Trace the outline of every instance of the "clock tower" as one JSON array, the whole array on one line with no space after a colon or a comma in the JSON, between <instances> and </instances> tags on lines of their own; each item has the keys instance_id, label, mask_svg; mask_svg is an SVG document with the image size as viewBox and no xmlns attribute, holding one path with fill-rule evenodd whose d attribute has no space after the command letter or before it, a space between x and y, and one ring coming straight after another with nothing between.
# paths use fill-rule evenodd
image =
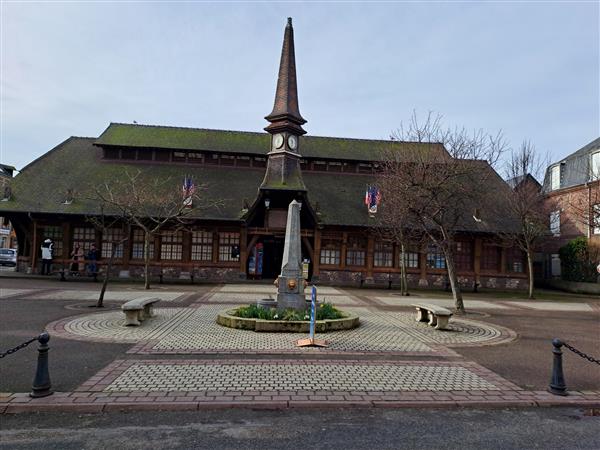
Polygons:
<instances>
[{"instance_id":1,"label":"clock tower","mask_svg":"<svg viewBox=\"0 0 600 450\"><path fill-rule=\"evenodd\" d=\"M288 22L285 31L273 110L265 119L271 123L264 129L271 134L271 144L268 156L267 168L261 189L266 189L306 191L301 175L300 164L300 137L307 132L301 126L307 122L300 114L298 104L294 41L292 19L288 17Z\"/></svg>"}]
</instances>

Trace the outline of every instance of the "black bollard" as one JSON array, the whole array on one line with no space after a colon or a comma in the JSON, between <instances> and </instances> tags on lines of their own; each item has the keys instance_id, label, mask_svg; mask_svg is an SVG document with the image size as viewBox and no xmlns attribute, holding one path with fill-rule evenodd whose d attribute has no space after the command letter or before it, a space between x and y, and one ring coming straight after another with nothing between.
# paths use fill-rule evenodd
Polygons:
<instances>
[{"instance_id":1,"label":"black bollard","mask_svg":"<svg viewBox=\"0 0 600 450\"><path fill-rule=\"evenodd\" d=\"M50 338L49 334L47 332L43 332L37 337L40 344L38 351L37 369L33 383L32 391L29 395L34 398L46 397L52 394L48 365L48 352L49 348L47 344Z\"/></svg>"},{"instance_id":2,"label":"black bollard","mask_svg":"<svg viewBox=\"0 0 600 450\"><path fill-rule=\"evenodd\" d=\"M557 395L564 396L568 395L563 372L562 361L562 354L561 347L565 344L557 338L552 340L553 348L553 367L551 381L548 389L550 393Z\"/></svg>"}]
</instances>

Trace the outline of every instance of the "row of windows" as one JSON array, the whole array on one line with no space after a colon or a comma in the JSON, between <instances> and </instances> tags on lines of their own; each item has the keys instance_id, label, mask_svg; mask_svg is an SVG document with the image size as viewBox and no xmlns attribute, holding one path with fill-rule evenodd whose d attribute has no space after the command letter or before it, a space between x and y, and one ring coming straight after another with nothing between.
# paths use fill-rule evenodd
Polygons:
<instances>
[{"instance_id":1,"label":"row of windows","mask_svg":"<svg viewBox=\"0 0 600 450\"><path fill-rule=\"evenodd\" d=\"M600 151L590 154L589 177L589 181L600 180ZM556 164L550 168L550 189L555 190L560 189L561 185L561 164Z\"/></svg>"},{"instance_id":2,"label":"row of windows","mask_svg":"<svg viewBox=\"0 0 600 450\"><path fill-rule=\"evenodd\" d=\"M160 235L159 256L161 260L183 260L183 244L184 234L182 230L174 232L164 232ZM191 261L211 261L213 252L213 232L205 230L196 230L191 232ZM231 261L239 261L239 248L240 234L235 232L218 232L218 261L226 262ZM123 231L119 228L110 228L102 235L100 251L102 258L109 258L114 250L115 258L122 258L124 254L123 237ZM79 246L86 255L92 244L96 243L96 233L93 227L75 227L72 234L74 247ZM63 254L63 231L61 226L48 226L41 230L44 239L51 238L54 243L53 248L55 257ZM131 238L131 259L144 259L145 251L145 238L144 231L140 229L134 229ZM151 238L148 249L149 258L153 260L155 253L155 241Z\"/></svg>"},{"instance_id":3,"label":"row of windows","mask_svg":"<svg viewBox=\"0 0 600 450\"><path fill-rule=\"evenodd\" d=\"M373 259L374 267L386 268L399 267L401 255L399 251L394 265L394 246L390 243L381 242L376 244ZM483 271L499 272L501 265L501 247L493 243L483 242L480 264ZM473 242L457 242L454 254L456 269L460 271L472 271L474 267ZM320 264L325 265L339 266L341 262L341 239L328 239L324 240L320 255ZM427 269L446 269L446 260L442 249L434 244L429 244L426 249L425 259ZM523 253L519 250L510 248L506 252L506 269L510 272L522 273L524 269ZM366 249L353 247L349 242L346 254L346 265L364 267L366 263ZM418 269L420 265L420 251L410 248L404 252L406 268Z\"/></svg>"},{"instance_id":4,"label":"row of windows","mask_svg":"<svg viewBox=\"0 0 600 450\"><path fill-rule=\"evenodd\" d=\"M208 153L189 151L177 151L142 149L124 149L106 148L103 156L107 159L115 159L183 162L185 163L196 164L247 167L266 167L266 158L261 156L237 155L229 155L217 153ZM300 163L303 170L351 173L372 173L378 170L379 166L375 163L365 162L346 162L302 159Z\"/></svg>"},{"instance_id":5,"label":"row of windows","mask_svg":"<svg viewBox=\"0 0 600 450\"><path fill-rule=\"evenodd\" d=\"M560 236L561 230L561 212L558 210L550 213L549 220L549 228L551 233L555 236ZM596 204L592 206L592 220L590 226L592 234L600 234L600 204Z\"/></svg>"}]
</instances>

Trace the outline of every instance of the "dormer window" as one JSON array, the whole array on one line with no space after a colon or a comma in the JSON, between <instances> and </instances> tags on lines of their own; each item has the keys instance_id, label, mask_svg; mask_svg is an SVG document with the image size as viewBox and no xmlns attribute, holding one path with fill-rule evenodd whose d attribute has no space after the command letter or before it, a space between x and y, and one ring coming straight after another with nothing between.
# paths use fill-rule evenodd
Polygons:
<instances>
[{"instance_id":1,"label":"dormer window","mask_svg":"<svg viewBox=\"0 0 600 450\"><path fill-rule=\"evenodd\" d=\"M600 151L597 151L591 154L590 167L590 180L599 180L600 178Z\"/></svg>"},{"instance_id":2,"label":"dormer window","mask_svg":"<svg viewBox=\"0 0 600 450\"><path fill-rule=\"evenodd\" d=\"M558 164L550 168L550 184L551 190L555 190L560 188L560 165Z\"/></svg>"}]
</instances>

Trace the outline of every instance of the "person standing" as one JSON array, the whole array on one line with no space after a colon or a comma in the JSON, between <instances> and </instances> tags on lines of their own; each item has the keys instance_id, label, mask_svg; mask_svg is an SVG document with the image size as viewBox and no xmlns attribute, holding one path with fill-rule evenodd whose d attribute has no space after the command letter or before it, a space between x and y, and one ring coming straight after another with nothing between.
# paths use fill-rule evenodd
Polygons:
<instances>
[{"instance_id":1,"label":"person standing","mask_svg":"<svg viewBox=\"0 0 600 450\"><path fill-rule=\"evenodd\" d=\"M70 270L72 276L79 276L79 266L81 260L82 262L84 255L83 251L78 244L75 244L71 253L72 260Z\"/></svg>"},{"instance_id":2,"label":"person standing","mask_svg":"<svg viewBox=\"0 0 600 450\"><path fill-rule=\"evenodd\" d=\"M42 266L41 275L50 275L52 270L53 247L53 243L51 239L47 239L41 244L42 262Z\"/></svg>"},{"instance_id":3,"label":"person standing","mask_svg":"<svg viewBox=\"0 0 600 450\"><path fill-rule=\"evenodd\" d=\"M88 265L88 269L89 275L96 277L97 273L97 269L98 251L95 245L96 244L91 244L90 250L89 250L87 255Z\"/></svg>"}]
</instances>

